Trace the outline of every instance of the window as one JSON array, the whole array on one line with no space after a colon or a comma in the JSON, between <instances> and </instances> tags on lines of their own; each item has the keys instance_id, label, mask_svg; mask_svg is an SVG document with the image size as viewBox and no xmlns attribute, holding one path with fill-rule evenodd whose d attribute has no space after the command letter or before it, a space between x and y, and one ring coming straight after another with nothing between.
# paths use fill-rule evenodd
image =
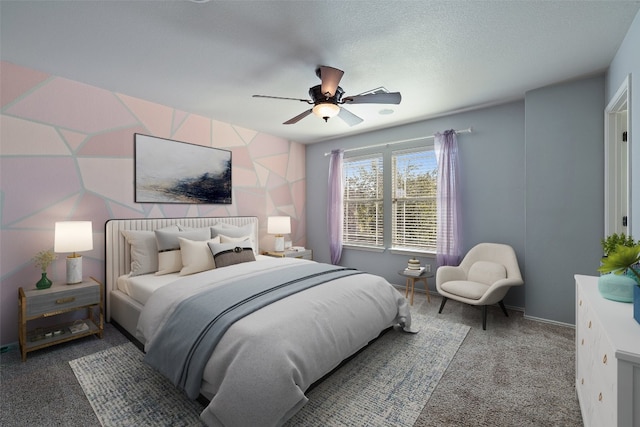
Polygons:
<instances>
[{"instance_id":1,"label":"window","mask_svg":"<svg viewBox=\"0 0 640 427\"><path fill-rule=\"evenodd\" d=\"M436 201L437 179L437 165L435 153L432 149L421 148L412 150L394 151L391 156L392 168L392 247L398 249L429 251L436 251L437 206Z\"/></svg>"},{"instance_id":2,"label":"window","mask_svg":"<svg viewBox=\"0 0 640 427\"><path fill-rule=\"evenodd\" d=\"M343 162L344 184L344 200L343 245L383 248L388 247L399 250L425 252L436 252L437 216L437 162L433 147L422 147L377 153L358 157L345 158Z\"/></svg>"},{"instance_id":3,"label":"window","mask_svg":"<svg viewBox=\"0 0 640 427\"><path fill-rule=\"evenodd\" d=\"M344 200L343 244L384 247L384 240L383 169L383 157L380 153L373 155L344 159L343 168L345 187L343 202Z\"/></svg>"}]
</instances>

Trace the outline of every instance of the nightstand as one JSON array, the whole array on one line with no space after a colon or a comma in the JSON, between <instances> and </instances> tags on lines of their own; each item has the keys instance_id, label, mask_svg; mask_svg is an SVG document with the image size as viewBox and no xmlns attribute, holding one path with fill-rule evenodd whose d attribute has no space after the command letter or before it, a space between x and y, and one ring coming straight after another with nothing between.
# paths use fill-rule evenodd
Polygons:
<instances>
[{"instance_id":1,"label":"nightstand","mask_svg":"<svg viewBox=\"0 0 640 427\"><path fill-rule=\"evenodd\" d=\"M65 342L92 335L103 338L104 319L103 284L92 278L92 280L73 285L55 284L50 288L42 290L25 290L19 287L19 339L22 361L26 361L27 353ZM70 322L57 324L43 328L28 329L28 322L37 319L55 316L77 310L86 310L86 318Z\"/></svg>"},{"instance_id":2,"label":"nightstand","mask_svg":"<svg viewBox=\"0 0 640 427\"><path fill-rule=\"evenodd\" d=\"M312 260L313 258L313 252L309 249L299 251L287 250L283 252L267 251L262 254L273 257L285 258L283 257L299 258L303 259Z\"/></svg>"},{"instance_id":3,"label":"nightstand","mask_svg":"<svg viewBox=\"0 0 640 427\"><path fill-rule=\"evenodd\" d=\"M398 274L406 278L405 293L405 298L409 297L410 292L410 305L413 305L415 285L416 281L422 281L424 284L427 300L430 304L430 297L427 279L433 277L433 273L422 271L421 274L417 275L406 274L404 270L399 270Z\"/></svg>"}]
</instances>

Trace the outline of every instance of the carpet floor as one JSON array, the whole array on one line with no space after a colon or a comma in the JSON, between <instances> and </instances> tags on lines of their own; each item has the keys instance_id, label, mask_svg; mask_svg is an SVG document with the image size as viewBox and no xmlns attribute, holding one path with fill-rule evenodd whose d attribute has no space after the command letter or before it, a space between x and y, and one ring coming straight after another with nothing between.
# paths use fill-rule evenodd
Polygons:
<instances>
[{"instance_id":1,"label":"carpet floor","mask_svg":"<svg viewBox=\"0 0 640 427\"><path fill-rule=\"evenodd\" d=\"M423 407L450 363L470 328L438 318L414 314L412 327L420 331L416 334L408 334L398 330L389 331L332 374L308 394L309 403L288 422L287 426L319 427L364 425L397 427L413 425ZM115 427L134 426L200 426L198 415L203 409L199 402L190 401L167 380L142 362L143 355L137 347L128 343L71 361L70 364L97 416L103 426Z\"/></svg>"},{"instance_id":2,"label":"carpet floor","mask_svg":"<svg viewBox=\"0 0 640 427\"><path fill-rule=\"evenodd\" d=\"M441 315L437 313L440 297L433 294L430 305L425 300L425 296L418 293L413 309L415 313L469 326L471 329L415 422L413 427L436 426L582 426L582 419L574 388L574 328L538 322L524 318L521 312L509 310L509 318L505 317L498 307L488 309L487 331L482 331L480 309L449 300ZM70 365L70 361L127 343L127 339L111 325L107 323L103 340L89 337L31 353L25 363L21 362L19 350L15 349L0 355L0 425L9 427L18 426L96 426L100 424Z\"/></svg>"}]
</instances>

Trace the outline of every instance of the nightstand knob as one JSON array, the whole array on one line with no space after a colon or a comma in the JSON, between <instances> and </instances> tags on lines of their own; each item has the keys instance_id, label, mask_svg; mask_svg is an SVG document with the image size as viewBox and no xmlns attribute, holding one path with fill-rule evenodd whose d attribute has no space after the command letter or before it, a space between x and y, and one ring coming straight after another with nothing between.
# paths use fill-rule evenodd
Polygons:
<instances>
[{"instance_id":1,"label":"nightstand knob","mask_svg":"<svg viewBox=\"0 0 640 427\"><path fill-rule=\"evenodd\" d=\"M73 302L75 301L75 297L68 297L64 298L56 299L56 304L64 304L68 303Z\"/></svg>"}]
</instances>

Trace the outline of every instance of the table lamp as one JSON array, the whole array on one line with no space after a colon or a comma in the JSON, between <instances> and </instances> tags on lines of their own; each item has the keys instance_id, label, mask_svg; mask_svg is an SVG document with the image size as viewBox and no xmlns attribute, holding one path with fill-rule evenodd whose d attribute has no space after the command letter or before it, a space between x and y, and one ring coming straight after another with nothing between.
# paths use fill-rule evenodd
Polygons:
<instances>
[{"instance_id":1,"label":"table lamp","mask_svg":"<svg viewBox=\"0 0 640 427\"><path fill-rule=\"evenodd\" d=\"M54 252L59 253L73 252L66 257L66 274L67 284L76 284L82 282L82 256L78 255L77 252L91 250L93 249L93 242L92 225L91 221L64 221L55 223Z\"/></svg>"},{"instance_id":2,"label":"table lamp","mask_svg":"<svg viewBox=\"0 0 640 427\"><path fill-rule=\"evenodd\" d=\"M284 252L284 234L291 234L291 222L289 216L272 216L268 218L268 228L267 233L275 235L274 251L279 252Z\"/></svg>"}]
</instances>

